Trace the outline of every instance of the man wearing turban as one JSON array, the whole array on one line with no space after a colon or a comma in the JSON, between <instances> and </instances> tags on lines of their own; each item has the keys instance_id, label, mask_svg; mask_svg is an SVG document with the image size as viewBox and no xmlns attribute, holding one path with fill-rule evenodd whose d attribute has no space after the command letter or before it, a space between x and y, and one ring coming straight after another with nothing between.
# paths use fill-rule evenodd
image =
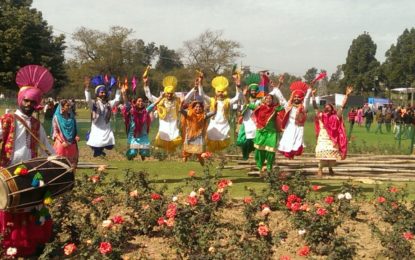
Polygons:
<instances>
[{"instance_id":1,"label":"man wearing turban","mask_svg":"<svg viewBox=\"0 0 415 260\"><path fill-rule=\"evenodd\" d=\"M290 89L292 91L290 99L287 101L282 94L279 87L283 82L284 79L281 75L278 86L273 89L270 94L276 96L279 100L281 105L283 105L285 109L285 114L282 123L283 133L278 147L278 151L288 158L291 159L302 154L304 146L304 126L307 116L307 106L311 92L311 88L305 83L301 81L296 81L291 84Z\"/></svg>"},{"instance_id":2,"label":"man wearing turban","mask_svg":"<svg viewBox=\"0 0 415 260\"><path fill-rule=\"evenodd\" d=\"M102 76L96 76L90 81L87 78L84 83L85 85L85 97L91 111L91 120L92 118L91 128L88 140L87 145L91 147L94 152L93 157L106 156L104 149L111 150L115 144L115 140L110 121L112 113L112 108L117 105L121 98L120 91L117 89L114 100L109 100L110 91L116 80L112 77L110 82L105 82ZM92 101L91 95L88 89L90 82L94 85L95 85L95 93L96 99Z\"/></svg>"},{"instance_id":3,"label":"man wearing turban","mask_svg":"<svg viewBox=\"0 0 415 260\"><path fill-rule=\"evenodd\" d=\"M260 78L260 74L249 74L245 79L245 83L247 87L245 95L245 104L243 107L241 114L242 119L241 126L239 130L237 139L236 144L241 147L243 158L244 160L248 160L251 152L255 150L253 141L255 136L256 131L256 127L255 123L252 118L252 110L247 107L251 104L253 104L256 106L260 106L262 100L258 95Z\"/></svg>"},{"instance_id":4,"label":"man wearing turban","mask_svg":"<svg viewBox=\"0 0 415 260\"><path fill-rule=\"evenodd\" d=\"M231 99L227 97L227 90L229 83L227 79L223 76L216 76L212 81L212 86L215 90L215 97L211 98L203 93L203 89L201 86L199 90L206 103L210 105L210 111L215 111L216 109L216 114L211 118L207 130L207 150L210 152L216 152L224 149L229 146L230 142L230 128L229 121L230 111L230 107L241 99L242 94L240 88L240 82L238 78L239 77L235 77L236 89L236 95Z\"/></svg>"},{"instance_id":5,"label":"man wearing turban","mask_svg":"<svg viewBox=\"0 0 415 260\"><path fill-rule=\"evenodd\" d=\"M53 78L50 72L46 68L36 65L28 65L19 70L16 77L16 82L20 89L18 96L18 108L15 113L6 114L0 117L0 141L1 145L0 156L0 168L5 167L35 158L39 156L39 152L43 155L47 155L54 154L54 150L49 143L44 129L38 120L32 116L35 111L40 109L40 104L42 95L48 92L53 86ZM40 223L35 216L33 207L23 209L18 212L14 211L0 211L0 232L2 236L2 244L3 248L13 247L17 249L17 257L23 257L32 256L49 241L52 235L52 220L48 219Z\"/></svg>"}]
</instances>

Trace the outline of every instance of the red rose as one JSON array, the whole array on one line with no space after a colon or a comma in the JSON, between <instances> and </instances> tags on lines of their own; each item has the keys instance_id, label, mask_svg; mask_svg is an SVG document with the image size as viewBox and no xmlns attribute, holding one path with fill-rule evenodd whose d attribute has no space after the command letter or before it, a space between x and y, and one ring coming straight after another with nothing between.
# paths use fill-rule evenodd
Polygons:
<instances>
[{"instance_id":1,"label":"red rose","mask_svg":"<svg viewBox=\"0 0 415 260\"><path fill-rule=\"evenodd\" d=\"M324 199L325 203L330 204L332 204L334 201L334 197L330 196L328 196Z\"/></svg>"},{"instance_id":2,"label":"red rose","mask_svg":"<svg viewBox=\"0 0 415 260\"><path fill-rule=\"evenodd\" d=\"M409 232L407 232L403 233L403 235L404 239L408 240L412 240L414 237L413 233Z\"/></svg>"},{"instance_id":3,"label":"red rose","mask_svg":"<svg viewBox=\"0 0 415 260\"><path fill-rule=\"evenodd\" d=\"M313 185L312 188L313 191L317 191L321 189L322 187L323 186Z\"/></svg>"},{"instance_id":4,"label":"red rose","mask_svg":"<svg viewBox=\"0 0 415 260\"><path fill-rule=\"evenodd\" d=\"M164 225L166 221L165 220L163 217L159 217L157 221L158 225L160 226Z\"/></svg>"},{"instance_id":5,"label":"red rose","mask_svg":"<svg viewBox=\"0 0 415 260\"><path fill-rule=\"evenodd\" d=\"M188 196L187 201L189 204L189 205L193 206L197 205L198 202L197 197Z\"/></svg>"},{"instance_id":6,"label":"red rose","mask_svg":"<svg viewBox=\"0 0 415 260\"><path fill-rule=\"evenodd\" d=\"M221 199L221 195L219 193L215 192L214 192L211 197L211 199L213 202L217 202Z\"/></svg>"},{"instance_id":7,"label":"red rose","mask_svg":"<svg viewBox=\"0 0 415 260\"><path fill-rule=\"evenodd\" d=\"M299 211L301 208L301 203L297 202L296 202L292 203L292 204L290 209L295 212Z\"/></svg>"},{"instance_id":8,"label":"red rose","mask_svg":"<svg viewBox=\"0 0 415 260\"><path fill-rule=\"evenodd\" d=\"M321 216L323 216L327 214L327 210L323 208L318 208L316 211L317 214Z\"/></svg>"},{"instance_id":9,"label":"red rose","mask_svg":"<svg viewBox=\"0 0 415 260\"><path fill-rule=\"evenodd\" d=\"M245 197L243 200L244 203L247 204L251 204L253 200L251 197Z\"/></svg>"},{"instance_id":10,"label":"red rose","mask_svg":"<svg viewBox=\"0 0 415 260\"><path fill-rule=\"evenodd\" d=\"M67 243L64 247L64 254L68 256L75 252L77 248L75 244L73 243L69 243L68 245Z\"/></svg>"},{"instance_id":11,"label":"red rose","mask_svg":"<svg viewBox=\"0 0 415 260\"><path fill-rule=\"evenodd\" d=\"M301 198L300 198L293 194L291 194L287 197L287 201L290 202L300 202L302 201Z\"/></svg>"},{"instance_id":12,"label":"red rose","mask_svg":"<svg viewBox=\"0 0 415 260\"><path fill-rule=\"evenodd\" d=\"M225 179L221 179L223 180L220 180L218 184L218 188L220 189L227 188L225 187L230 186L231 182L232 181Z\"/></svg>"},{"instance_id":13,"label":"red rose","mask_svg":"<svg viewBox=\"0 0 415 260\"><path fill-rule=\"evenodd\" d=\"M304 246L297 251L299 252L297 252L299 256L308 256L309 252L310 254L310 248L308 246Z\"/></svg>"},{"instance_id":14,"label":"red rose","mask_svg":"<svg viewBox=\"0 0 415 260\"><path fill-rule=\"evenodd\" d=\"M377 200L379 203L383 203L387 200L383 197L381 196L377 198Z\"/></svg>"},{"instance_id":15,"label":"red rose","mask_svg":"<svg viewBox=\"0 0 415 260\"><path fill-rule=\"evenodd\" d=\"M115 216L111 219L114 224L122 224L124 221L123 217L118 215L116 216Z\"/></svg>"},{"instance_id":16,"label":"red rose","mask_svg":"<svg viewBox=\"0 0 415 260\"><path fill-rule=\"evenodd\" d=\"M289 186L287 185L282 185L281 188L281 190L287 193L289 190Z\"/></svg>"},{"instance_id":17,"label":"red rose","mask_svg":"<svg viewBox=\"0 0 415 260\"><path fill-rule=\"evenodd\" d=\"M398 189L395 187L390 187L389 192L394 193L398 192Z\"/></svg>"},{"instance_id":18,"label":"red rose","mask_svg":"<svg viewBox=\"0 0 415 260\"><path fill-rule=\"evenodd\" d=\"M151 195L151 199L154 200L160 200L161 198L161 196L160 195L156 193L152 193Z\"/></svg>"},{"instance_id":19,"label":"red rose","mask_svg":"<svg viewBox=\"0 0 415 260\"><path fill-rule=\"evenodd\" d=\"M259 226L257 230L259 235L262 236L267 236L269 231L268 227L265 225L259 225Z\"/></svg>"},{"instance_id":20,"label":"red rose","mask_svg":"<svg viewBox=\"0 0 415 260\"><path fill-rule=\"evenodd\" d=\"M101 254L105 254L104 255L112 252L112 247L110 243L108 242L101 242L100 245L99 250Z\"/></svg>"}]
</instances>

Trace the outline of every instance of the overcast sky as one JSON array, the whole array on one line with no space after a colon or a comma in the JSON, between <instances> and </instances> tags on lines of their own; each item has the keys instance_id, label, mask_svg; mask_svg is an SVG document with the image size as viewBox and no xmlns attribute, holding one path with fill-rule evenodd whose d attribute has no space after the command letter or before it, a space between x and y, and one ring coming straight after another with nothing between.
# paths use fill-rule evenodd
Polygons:
<instances>
[{"instance_id":1,"label":"overcast sky","mask_svg":"<svg viewBox=\"0 0 415 260\"><path fill-rule=\"evenodd\" d=\"M172 49L180 49L184 41L194 39L207 29L224 31L224 39L234 40L240 43L245 57L238 61L250 66L253 71L268 69L276 73L287 72L302 76L308 68L326 69L330 73L334 72L337 65L345 63L345 59L352 40L365 31L369 33L377 46L377 59L382 62L385 58L384 54L403 32L405 28L415 27L415 0L409 0L254 0L146 0L33 0L33 7L41 11L45 20L54 28L56 33L67 33L67 42L71 44L70 35L81 26L106 32L114 25L126 27L134 30L134 38L142 39L146 42L154 42L158 45L165 45Z\"/></svg>"}]
</instances>

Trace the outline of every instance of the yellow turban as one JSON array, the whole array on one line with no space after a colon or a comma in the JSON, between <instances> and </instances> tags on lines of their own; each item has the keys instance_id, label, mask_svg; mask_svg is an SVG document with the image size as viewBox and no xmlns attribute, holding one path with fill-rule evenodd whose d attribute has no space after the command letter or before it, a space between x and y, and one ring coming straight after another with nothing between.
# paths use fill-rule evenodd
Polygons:
<instances>
[{"instance_id":1,"label":"yellow turban","mask_svg":"<svg viewBox=\"0 0 415 260\"><path fill-rule=\"evenodd\" d=\"M173 76L166 76L163 80L164 93L174 93L177 85L177 78Z\"/></svg>"},{"instance_id":2,"label":"yellow turban","mask_svg":"<svg viewBox=\"0 0 415 260\"><path fill-rule=\"evenodd\" d=\"M228 79L223 76L216 76L212 81L212 86L215 90L216 92L219 91L226 92L227 88L229 84Z\"/></svg>"}]
</instances>

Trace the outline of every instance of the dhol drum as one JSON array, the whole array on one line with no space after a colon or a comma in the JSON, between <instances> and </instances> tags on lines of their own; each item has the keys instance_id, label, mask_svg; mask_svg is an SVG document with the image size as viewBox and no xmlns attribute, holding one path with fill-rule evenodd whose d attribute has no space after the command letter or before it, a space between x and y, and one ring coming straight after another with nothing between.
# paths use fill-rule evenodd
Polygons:
<instances>
[{"instance_id":1,"label":"dhol drum","mask_svg":"<svg viewBox=\"0 0 415 260\"><path fill-rule=\"evenodd\" d=\"M6 168L0 168L0 209L10 211L21 209L42 204L46 195L49 193L52 198L72 189L74 185L74 172L69 161L64 157L51 156L47 158L37 158L12 165ZM26 168L28 173L22 174L16 174L17 168ZM40 179L39 185L33 184L35 178Z\"/></svg>"}]
</instances>

